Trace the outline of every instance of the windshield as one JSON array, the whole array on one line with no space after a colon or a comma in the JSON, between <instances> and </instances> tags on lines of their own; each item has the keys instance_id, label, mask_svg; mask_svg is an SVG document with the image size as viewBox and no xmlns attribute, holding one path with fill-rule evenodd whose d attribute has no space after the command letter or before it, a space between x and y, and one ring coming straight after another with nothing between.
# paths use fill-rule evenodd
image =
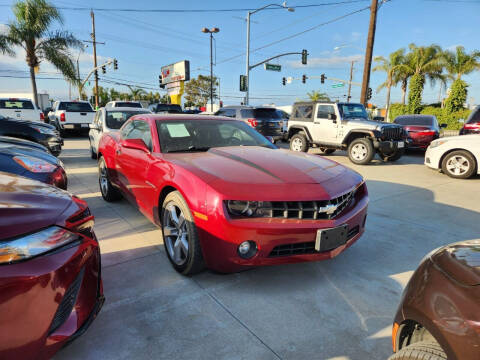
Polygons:
<instances>
[{"instance_id":1,"label":"windshield","mask_svg":"<svg viewBox=\"0 0 480 360\"><path fill-rule=\"evenodd\" d=\"M432 126L433 124L433 117L426 117L428 116L418 117L411 116L407 117L405 116L402 116L395 118L394 123L402 125L424 126Z\"/></svg>"},{"instance_id":2,"label":"windshield","mask_svg":"<svg viewBox=\"0 0 480 360\"><path fill-rule=\"evenodd\" d=\"M106 124L107 128L112 129L120 129L121 126L131 117L138 114L145 114L149 112L147 111L107 111L106 114Z\"/></svg>"},{"instance_id":3,"label":"windshield","mask_svg":"<svg viewBox=\"0 0 480 360\"><path fill-rule=\"evenodd\" d=\"M244 122L239 121L205 120L201 120L157 121L157 125L162 152L166 153L173 152L207 151L211 148L216 147L239 146L260 146L275 149L274 145Z\"/></svg>"},{"instance_id":4,"label":"windshield","mask_svg":"<svg viewBox=\"0 0 480 360\"><path fill-rule=\"evenodd\" d=\"M61 102L59 106L58 110L64 110L67 112L94 112L94 111L91 106L90 103L78 102Z\"/></svg>"},{"instance_id":5,"label":"windshield","mask_svg":"<svg viewBox=\"0 0 480 360\"><path fill-rule=\"evenodd\" d=\"M33 103L29 100L20 100L12 99L10 100L0 100L0 109L24 109L33 110L34 108Z\"/></svg>"},{"instance_id":6,"label":"windshield","mask_svg":"<svg viewBox=\"0 0 480 360\"><path fill-rule=\"evenodd\" d=\"M142 108L142 107L141 103L135 102L116 102L115 105L115 107L127 107L138 108Z\"/></svg>"},{"instance_id":7,"label":"windshield","mask_svg":"<svg viewBox=\"0 0 480 360\"><path fill-rule=\"evenodd\" d=\"M369 118L364 106L360 104L338 104L339 110L342 117L343 118L362 118L366 120L370 119Z\"/></svg>"}]
</instances>

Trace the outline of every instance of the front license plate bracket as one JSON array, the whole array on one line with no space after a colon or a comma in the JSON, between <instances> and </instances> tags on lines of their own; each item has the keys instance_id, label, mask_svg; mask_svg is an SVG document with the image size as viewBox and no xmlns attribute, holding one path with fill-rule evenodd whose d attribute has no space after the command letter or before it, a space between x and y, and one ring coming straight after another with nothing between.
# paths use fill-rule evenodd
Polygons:
<instances>
[{"instance_id":1,"label":"front license plate bracket","mask_svg":"<svg viewBox=\"0 0 480 360\"><path fill-rule=\"evenodd\" d=\"M348 234L348 225L346 224L341 226L333 228L327 229L321 229L317 230L315 245L315 250L318 252L322 252L331 250L343 245L347 242Z\"/></svg>"}]
</instances>

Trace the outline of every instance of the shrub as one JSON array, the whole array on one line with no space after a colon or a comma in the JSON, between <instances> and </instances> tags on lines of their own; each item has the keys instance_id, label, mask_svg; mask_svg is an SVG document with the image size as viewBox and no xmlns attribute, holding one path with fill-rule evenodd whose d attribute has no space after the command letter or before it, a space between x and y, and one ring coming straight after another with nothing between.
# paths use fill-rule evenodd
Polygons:
<instances>
[{"instance_id":1,"label":"shrub","mask_svg":"<svg viewBox=\"0 0 480 360\"><path fill-rule=\"evenodd\" d=\"M430 106L422 108L421 114L430 115L435 115L439 123L439 124L446 123L448 130L458 130L464 125L458 122L459 119L467 119L470 113L470 109L462 109L458 111L452 112L447 110L446 108L442 109Z\"/></svg>"},{"instance_id":2,"label":"shrub","mask_svg":"<svg viewBox=\"0 0 480 360\"><path fill-rule=\"evenodd\" d=\"M411 77L409 85L408 104L408 109L411 114L417 114L421 112L422 106L421 104L423 88L424 87L425 79L422 75L416 74Z\"/></svg>"},{"instance_id":3,"label":"shrub","mask_svg":"<svg viewBox=\"0 0 480 360\"><path fill-rule=\"evenodd\" d=\"M392 123L394 119L398 116L408 114L408 106L400 103L392 103L394 104L390 104L389 113L389 118Z\"/></svg>"},{"instance_id":4,"label":"shrub","mask_svg":"<svg viewBox=\"0 0 480 360\"><path fill-rule=\"evenodd\" d=\"M456 79L452 84L449 97L445 100L445 109L449 112L455 112L459 111L463 109L463 105L467 98L467 90L468 84L464 81L460 79Z\"/></svg>"}]
</instances>

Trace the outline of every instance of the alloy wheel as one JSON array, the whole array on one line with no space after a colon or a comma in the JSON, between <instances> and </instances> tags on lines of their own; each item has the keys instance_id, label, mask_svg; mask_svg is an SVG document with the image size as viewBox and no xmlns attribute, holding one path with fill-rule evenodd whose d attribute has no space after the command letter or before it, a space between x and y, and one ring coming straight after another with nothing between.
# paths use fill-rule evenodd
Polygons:
<instances>
[{"instance_id":1,"label":"alloy wheel","mask_svg":"<svg viewBox=\"0 0 480 360\"><path fill-rule=\"evenodd\" d=\"M296 138L292 140L292 144L291 147L293 151L302 151L303 145L302 139Z\"/></svg>"},{"instance_id":2,"label":"alloy wheel","mask_svg":"<svg viewBox=\"0 0 480 360\"><path fill-rule=\"evenodd\" d=\"M456 176L460 176L464 174L468 171L470 167L470 163L468 159L465 157L461 155L455 155L457 156L452 156L447 162L446 167L448 171L452 174Z\"/></svg>"},{"instance_id":3,"label":"alloy wheel","mask_svg":"<svg viewBox=\"0 0 480 360\"><path fill-rule=\"evenodd\" d=\"M188 240L189 236L188 232L187 223L181 209L173 203L171 203L166 206L163 218L163 230L164 240L170 257L175 264L180 266L187 262L189 246Z\"/></svg>"},{"instance_id":4,"label":"alloy wheel","mask_svg":"<svg viewBox=\"0 0 480 360\"><path fill-rule=\"evenodd\" d=\"M354 145L351 150L351 154L354 159L358 161L364 160L367 157L368 151L367 147L363 144L359 143Z\"/></svg>"},{"instance_id":5,"label":"alloy wheel","mask_svg":"<svg viewBox=\"0 0 480 360\"><path fill-rule=\"evenodd\" d=\"M107 169L104 160L102 159L99 166L100 168L100 173L99 177L100 187L103 195L107 196L106 195L108 192L108 188L109 184L108 183L109 179L108 181Z\"/></svg>"}]
</instances>

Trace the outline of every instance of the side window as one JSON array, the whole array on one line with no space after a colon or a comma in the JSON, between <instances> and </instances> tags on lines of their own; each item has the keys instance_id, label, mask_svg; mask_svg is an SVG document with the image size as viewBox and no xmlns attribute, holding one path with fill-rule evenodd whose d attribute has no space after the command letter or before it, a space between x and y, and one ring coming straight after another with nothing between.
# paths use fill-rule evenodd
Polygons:
<instances>
[{"instance_id":1,"label":"side window","mask_svg":"<svg viewBox=\"0 0 480 360\"><path fill-rule=\"evenodd\" d=\"M244 109L240 110L240 117L244 119L247 118L255 118L254 110L252 109Z\"/></svg>"},{"instance_id":2,"label":"side window","mask_svg":"<svg viewBox=\"0 0 480 360\"><path fill-rule=\"evenodd\" d=\"M131 131L126 134L125 138L128 139L142 139L149 149L152 150L152 140L150 128L149 124L147 122L139 120L136 120L132 122L133 126Z\"/></svg>"},{"instance_id":3,"label":"side window","mask_svg":"<svg viewBox=\"0 0 480 360\"><path fill-rule=\"evenodd\" d=\"M296 106L292 117L293 118L298 121L313 121L313 104L310 104L306 105L300 105Z\"/></svg>"},{"instance_id":4,"label":"side window","mask_svg":"<svg viewBox=\"0 0 480 360\"><path fill-rule=\"evenodd\" d=\"M317 118L322 119L327 119L329 114L335 114L335 111L334 106L330 105L319 105L318 108L317 114Z\"/></svg>"},{"instance_id":5,"label":"side window","mask_svg":"<svg viewBox=\"0 0 480 360\"><path fill-rule=\"evenodd\" d=\"M123 139L127 139L132 137L129 137L130 132L133 130L133 121L132 121L130 122L129 122L122 128L121 132L121 136Z\"/></svg>"}]
</instances>

